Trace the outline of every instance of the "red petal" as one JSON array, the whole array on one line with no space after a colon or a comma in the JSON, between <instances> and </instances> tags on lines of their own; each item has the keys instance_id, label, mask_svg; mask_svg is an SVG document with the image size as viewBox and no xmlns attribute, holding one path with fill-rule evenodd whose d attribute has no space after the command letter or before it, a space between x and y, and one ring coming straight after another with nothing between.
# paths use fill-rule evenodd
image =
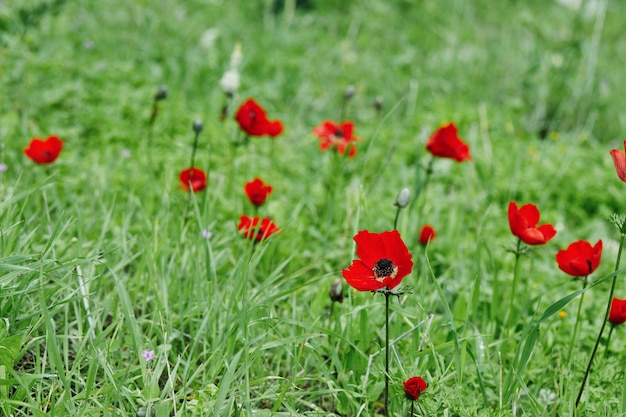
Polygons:
<instances>
[{"instance_id":1,"label":"red petal","mask_svg":"<svg viewBox=\"0 0 626 417\"><path fill-rule=\"evenodd\" d=\"M626 182L626 155L623 151L619 150L611 150L610 153L614 163L617 175L622 181ZM626 139L624 143L626 149Z\"/></svg>"},{"instance_id":2,"label":"red petal","mask_svg":"<svg viewBox=\"0 0 626 417\"><path fill-rule=\"evenodd\" d=\"M354 260L350 266L342 271L342 275L346 280L348 284L359 291L374 291L384 287L384 283L377 280L376 279L371 269L360 260Z\"/></svg>"},{"instance_id":3,"label":"red petal","mask_svg":"<svg viewBox=\"0 0 626 417\"><path fill-rule=\"evenodd\" d=\"M520 215L526 220L528 227L534 228L538 223L540 218L540 214L538 208L533 204L526 204L521 207L519 211Z\"/></svg>"}]
</instances>

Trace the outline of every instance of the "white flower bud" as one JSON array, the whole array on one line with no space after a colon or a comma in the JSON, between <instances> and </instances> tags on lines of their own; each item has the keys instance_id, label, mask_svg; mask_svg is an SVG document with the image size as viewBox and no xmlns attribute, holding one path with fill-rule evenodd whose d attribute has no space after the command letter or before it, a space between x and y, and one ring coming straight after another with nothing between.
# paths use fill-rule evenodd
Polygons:
<instances>
[{"instance_id":1,"label":"white flower bud","mask_svg":"<svg viewBox=\"0 0 626 417\"><path fill-rule=\"evenodd\" d=\"M409 203L410 199L410 191L408 188L405 188L401 189L397 196L395 205L401 208L405 208Z\"/></svg>"}]
</instances>

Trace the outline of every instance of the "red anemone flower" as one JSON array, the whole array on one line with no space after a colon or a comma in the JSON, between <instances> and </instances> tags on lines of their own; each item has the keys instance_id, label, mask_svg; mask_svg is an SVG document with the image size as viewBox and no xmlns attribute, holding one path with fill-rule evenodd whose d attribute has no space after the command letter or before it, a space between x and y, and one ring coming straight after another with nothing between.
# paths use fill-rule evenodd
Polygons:
<instances>
[{"instance_id":1,"label":"red anemone flower","mask_svg":"<svg viewBox=\"0 0 626 417\"><path fill-rule=\"evenodd\" d=\"M262 179L258 178L254 178L253 180L246 183L244 187L244 190L251 203L257 207L262 205L266 200L273 190L272 186L264 183Z\"/></svg>"},{"instance_id":2,"label":"red anemone flower","mask_svg":"<svg viewBox=\"0 0 626 417\"><path fill-rule=\"evenodd\" d=\"M469 146L458 136L458 130L454 123L449 123L438 128L430 137L426 145L427 150L434 156L454 159L458 162L473 160L470 154Z\"/></svg>"},{"instance_id":3,"label":"red anemone flower","mask_svg":"<svg viewBox=\"0 0 626 417\"><path fill-rule=\"evenodd\" d=\"M613 149L610 153L614 162L615 168L618 176L622 181L626 182L626 155L624 151ZM626 150L626 141L625 139L624 144Z\"/></svg>"},{"instance_id":4,"label":"red anemone flower","mask_svg":"<svg viewBox=\"0 0 626 417\"><path fill-rule=\"evenodd\" d=\"M570 244L567 249L559 251L556 255L556 260L560 269L566 273L575 277L584 277L595 271L601 260L602 248L603 248L601 239L592 247L590 243L584 240L580 240Z\"/></svg>"},{"instance_id":5,"label":"red anemone flower","mask_svg":"<svg viewBox=\"0 0 626 417\"><path fill-rule=\"evenodd\" d=\"M261 106L253 99L249 98L240 106L235 115L235 118L242 130L247 134L251 136L263 136L267 135L271 137L278 137L283 131L283 123L279 120L268 120L265 109Z\"/></svg>"},{"instance_id":6,"label":"red anemone flower","mask_svg":"<svg viewBox=\"0 0 626 417\"><path fill-rule=\"evenodd\" d=\"M556 231L552 225L548 224L537 226L540 218L540 214L538 208L533 204L527 204L518 209L517 202L509 202L508 215L510 227L513 234L518 237L524 242L530 245L539 245L547 243L551 238L555 236Z\"/></svg>"},{"instance_id":7,"label":"red anemone flower","mask_svg":"<svg viewBox=\"0 0 626 417\"><path fill-rule=\"evenodd\" d=\"M257 241L261 241L276 233L280 233L281 230L270 218L266 217L261 218L258 216L250 217L242 215L239 222L238 229L247 238Z\"/></svg>"},{"instance_id":8,"label":"red anemone flower","mask_svg":"<svg viewBox=\"0 0 626 417\"><path fill-rule=\"evenodd\" d=\"M626 300L614 298L612 300L611 308L609 314L608 320L614 325L620 325L626 322Z\"/></svg>"},{"instance_id":9,"label":"red anemone flower","mask_svg":"<svg viewBox=\"0 0 626 417\"><path fill-rule=\"evenodd\" d=\"M419 240L420 244L425 245L429 243L427 242L434 240L436 236L436 233L434 229L431 225L425 225L420 229Z\"/></svg>"},{"instance_id":10,"label":"red anemone flower","mask_svg":"<svg viewBox=\"0 0 626 417\"><path fill-rule=\"evenodd\" d=\"M354 136L354 123L350 121L345 121L338 123L327 120L312 130L312 131L320 140L319 146L320 150L325 151L332 147L336 147L337 151L340 155L344 155L348 151L348 157L352 158L356 155L357 149L354 143L363 139L359 137Z\"/></svg>"},{"instance_id":11,"label":"red anemone flower","mask_svg":"<svg viewBox=\"0 0 626 417\"><path fill-rule=\"evenodd\" d=\"M419 399L421 392L427 389L427 384L420 376L415 376L410 378L403 383L406 397L410 400L414 401Z\"/></svg>"},{"instance_id":12,"label":"red anemone flower","mask_svg":"<svg viewBox=\"0 0 626 417\"><path fill-rule=\"evenodd\" d=\"M197 192L202 191L206 188L207 184L207 176L205 172L198 168L193 167L182 170L180 173L179 178L181 183L178 187L188 192Z\"/></svg>"},{"instance_id":13,"label":"red anemone flower","mask_svg":"<svg viewBox=\"0 0 626 417\"><path fill-rule=\"evenodd\" d=\"M389 291L397 286L405 276L411 273L413 264L411 255L397 230L378 233L371 233L366 230L362 230L353 238L357 244L356 253L360 260L354 260L350 266L342 271L342 275L350 286L360 291L376 291L386 287Z\"/></svg>"},{"instance_id":14,"label":"red anemone flower","mask_svg":"<svg viewBox=\"0 0 626 417\"><path fill-rule=\"evenodd\" d=\"M56 136L50 136L44 140L37 138L32 138L27 148L23 149L24 154L35 163L40 164L49 164L55 161L58 157L63 147L63 141Z\"/></svg>"}]
</instances>

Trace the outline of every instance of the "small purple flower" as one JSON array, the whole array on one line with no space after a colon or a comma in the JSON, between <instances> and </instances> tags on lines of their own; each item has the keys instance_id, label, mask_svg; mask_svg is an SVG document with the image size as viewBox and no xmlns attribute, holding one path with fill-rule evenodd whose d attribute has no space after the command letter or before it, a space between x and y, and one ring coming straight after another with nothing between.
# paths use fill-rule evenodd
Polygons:
<instances>
[{"instance_id":1,"label":"small purple flower","mask_svg":"<svg viewBox=\"0 0 626 417\"><path fill-rule=\"evenodd\" d=\"M142 354L142 357L148 362L154 359L155 355L155 354L154 350L144 350Z\"/></svg>"},{"instance_id":2,"label":"small purple flower","mask_svg":"<svg viewBox=\"0 0 626 417\"><path fill-rule=\"evenodd\" d=\"M205 229L203 229L202 232L202 237L205 239L210 239L212 236L212 232Z\"/></svg>"},{"instance_id":3,"label":"small purple flower","mask_svg":"<svg viewBox=\"0 0 626 417\"><path fill-rule=\"evenodd\" d=\"M6 172L8 169L8 165L7 165L4 163L0 163L0 172Z\"/></svg>"}]
</instances>

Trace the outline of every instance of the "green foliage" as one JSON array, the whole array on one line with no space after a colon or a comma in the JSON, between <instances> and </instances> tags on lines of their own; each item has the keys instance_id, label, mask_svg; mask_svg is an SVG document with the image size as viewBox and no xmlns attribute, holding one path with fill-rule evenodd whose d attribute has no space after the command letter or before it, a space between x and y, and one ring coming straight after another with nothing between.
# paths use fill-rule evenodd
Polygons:
<instances>
[{"instance_id":1,"label":"green foliage","mask_svg":"<svg viewBox=\"0 0 626 417\"><path fill-rule=\"evenodd\" d=\"M136 416L141 406L160 417L172 415L374 415L381 411L384 382L384 305L380 297L344 289L344 302L331 305L327 290L354 256L353 235L359 230L388 231L394 223L396 194L408 186L414 198L400 216L398 227L414 258L414 272L403 281L404 294L391 302L391 407L396 417L410 413L401 382L420 374L429 384L417 403L418 415L468 416L571 415L576 394L605 306L619 236L608 220L613 213L623 213L623 183L616 177L608 150L622 147L625 99L622 80L625 4L616 0L591 2L489 1L172 0L106 1L23 0L17 7L0 6L0 160L8 169L0 174L0 415ZM626 410L622 328L616 328L610 346L603 343L580 408L582 415L622 415ZM566 361L580 287L557 269L553 254L577 239L605 242L603 261L587 289L581 324L570 367ZM511 200L538 205L543 221L557 225L557 237L520 259L519 297L509 300L514 264L506 208ZM275 190L258 214L272 216L283 232L255 245L237 234L238 215L255 213L243 192L243 184L259 175ZM473 162L435 161L427 186L422 186L430 158L423 145L438 125L453 120L472 149ZM311 128L326 120L344 117L356 122L356 135L363 139L353 160L320 152ZM275 139L243 137L231 116L246 97L254 97L286 125L285 134ZM210 173L207 191L190 196L177 188L177 173L188 166L195 119L204 121L195 163ZM52 166L36 166L21 153L30 138L55 134L66 141L60 157ZM229 103L218 84L238 43L242 46L241 87ZM435 227L438 236L426 249L417 242L419 227L427 222ZM155 92L165 85L169 96L158 103L158 117L149 125ZM355 97L343 104L347 86L355 86ZM155 350L155 358L147 363L142 350ZM619 272L616 296L625 298ZM223 104L228 103L228 117L220 122ZM373 106L382 97L382 111Z\"/></svg>"}]
</instances>

